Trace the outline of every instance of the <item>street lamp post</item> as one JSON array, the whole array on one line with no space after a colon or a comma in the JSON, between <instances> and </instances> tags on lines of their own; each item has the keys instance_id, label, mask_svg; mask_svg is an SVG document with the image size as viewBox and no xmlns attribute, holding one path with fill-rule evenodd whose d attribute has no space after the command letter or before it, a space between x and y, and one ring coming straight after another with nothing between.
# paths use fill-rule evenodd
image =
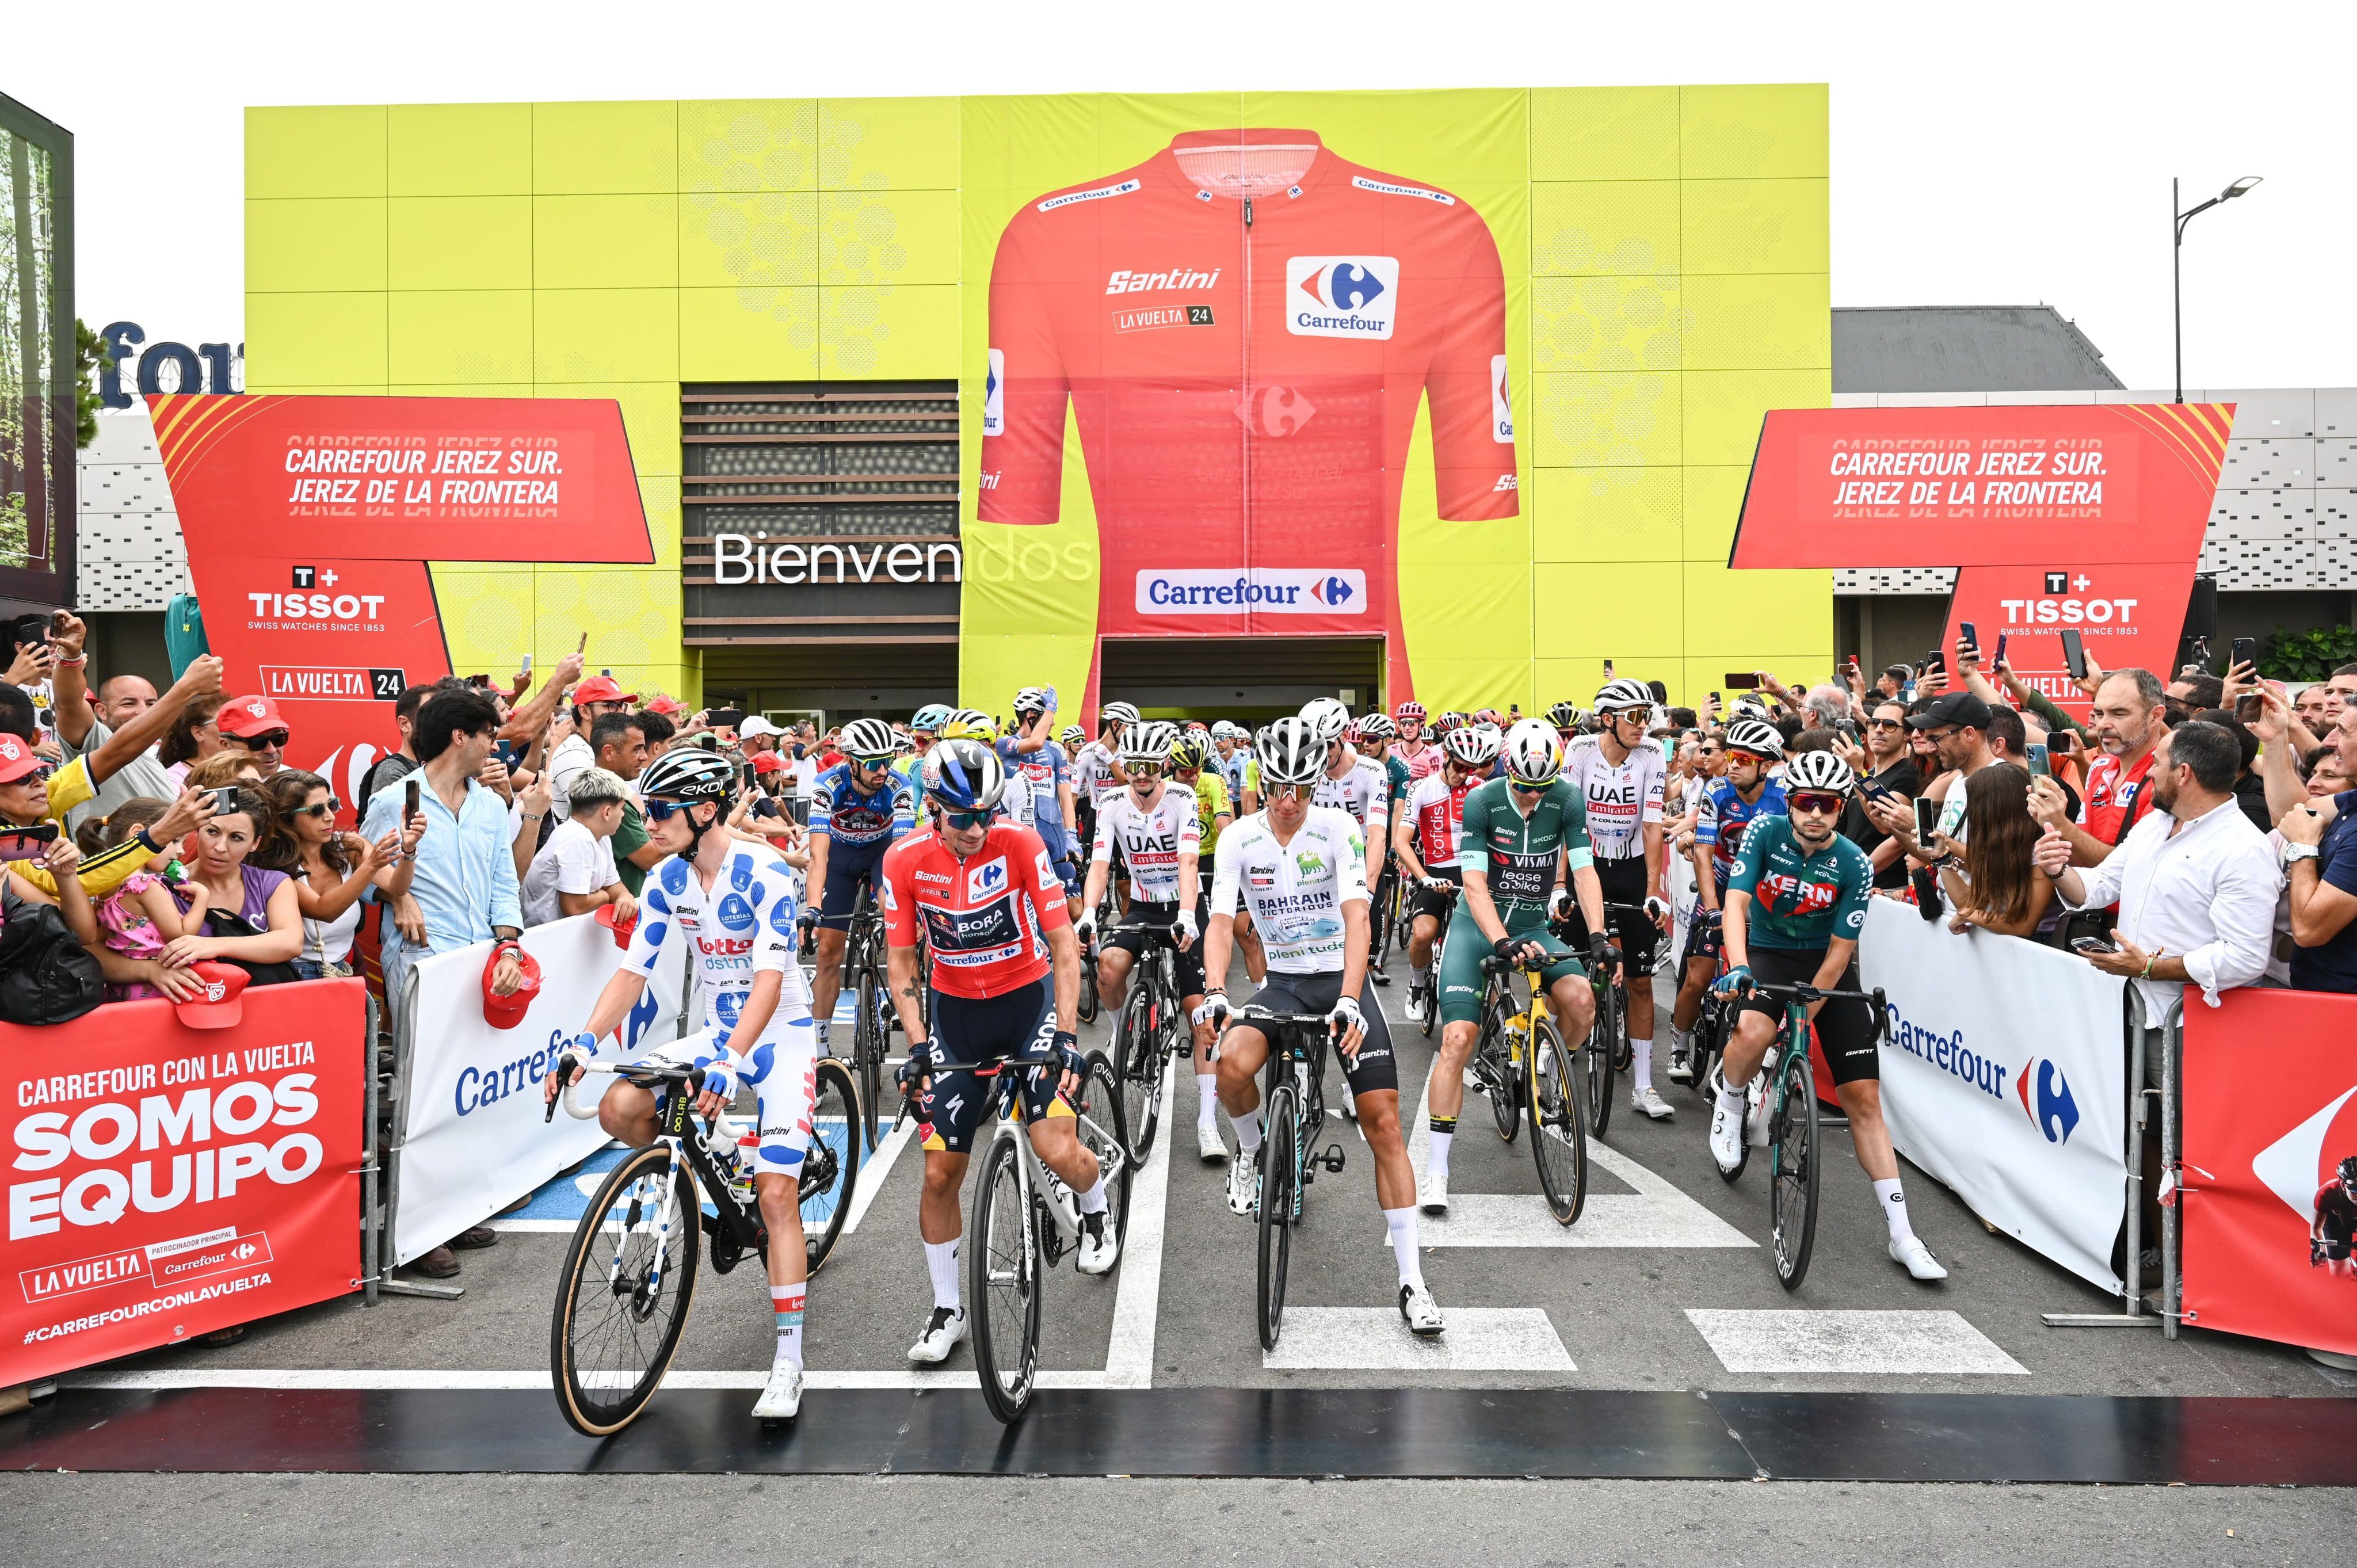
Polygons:
<instances>
[{"instance_id":1,"label":"street lamp post","mask_svg":"<svg viewBox=\"0 0 2357 1568\"><path fill-rule=\"evenodd\" d=\"M2173 335L2175 349L2175 402L2182 404L2181 253L2183 232L2193 217L2225 200L2241 197L2262 181L2262 177L2241 177L2219 194L2190 209L2179 210L2179 181L2172 177L2173 248L2172 258Z\"/></svg>"}]
</instances>

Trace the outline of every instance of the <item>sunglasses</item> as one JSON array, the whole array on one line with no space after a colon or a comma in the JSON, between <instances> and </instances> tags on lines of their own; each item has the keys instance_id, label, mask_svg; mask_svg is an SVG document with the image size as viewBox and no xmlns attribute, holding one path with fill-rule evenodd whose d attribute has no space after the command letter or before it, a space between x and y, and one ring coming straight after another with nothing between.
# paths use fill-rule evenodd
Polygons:
<instances>
[{"instance_id":1,"label":"sunglasses","mask_svg":"<svg viewBox=\"0 0 2357 1568\"><path fill-rule=\"evenodd\" d=\"M1159 776L1164 765L1157 762L1134 762L1127 765L1127 771L1135 778L1150 779Z\"/></svg>"},{"instance_id":2,"label":"sunglasses","mask_svg":"<svg viewBox=\"0 0 2357 1568\"><path fill-rule=\"evenodd\" d=\"M996 813L990 810L966 811L940 810L939 814L943 825L954 831L965 832L988 827Z\"/></svg>"},{"instance_id":3,"label":"sunglasses","mask_svg":"<svg viewBox=\"0 0 2357 1568\"><path fill-rule=\"evenodd\" d=\"M1278 784L1271 787L1271 799L1294 801L1308 801L1313 800L1317 786L1310 784Z\"/></svg>"},{"instance_id":4,"label":"sunglasses","mask_svg":"<svg viewBox=\"0 0 2357 1568\"><path fill-rule=\"evenodd\" d=\"M326 802L296 808L293 814L297 816L331 817L343 809L341 801L332 796Z\"/></svg>"},{"instance_id":5,"label":"sunglasses","mask_svg":"<svg viewBox=\"0 0 2357 1568\"><path fill-rule=\"evenodd\" d=\"M643 812L645 819L650 822L658 824L668 822L674 816L687 811L692 803L655 800L650 800L645 802Z\"/></svg>"},{"instance_id":6,"label":"sunglasses","mask_svg":"<svg viewBox=\"0 0 2357 1568\"><path fill-rule=\"evenodd\" d=\"M1845 803L1842 796L1829 792L1803 791L1788 795L1788 805L1792 810L1822 814L1833 814L1840 812Z\"/></svg>"},{"instance_id":7,"label":"sunglasses","mask_svg":"<svg viewBox=\"0 0 2357 1568\"><path fill-rule=\"evenodd\" d=\"M1868 720L1868 727L1876 729L1902 730L1905 726L1903 720L1896 721L1878 719Z\"/></svg>"},{"instance_id":8,"label":"sunglasses","mask_svg":"<svg viewBox=\"0 0 2357 1568\"><path fill-rule=\"evenodd\" d=\"M253 736L227 736L223 738L249 751L284 747L291 739L290 731L277 730Z\"/></svg>"},{"instance_id":9,"label":"sunglasses","mask_svg":"<svg viewBox=\"0 0 2357 1568\"><path fill-rule=\"evenodd\" d=\"M1653 710L1650 707L1642 708L1627 708L1616 710L1610 716L1616 719L1642 724L1650 724L1653 716Z\"/></svg>"}]
</instances>

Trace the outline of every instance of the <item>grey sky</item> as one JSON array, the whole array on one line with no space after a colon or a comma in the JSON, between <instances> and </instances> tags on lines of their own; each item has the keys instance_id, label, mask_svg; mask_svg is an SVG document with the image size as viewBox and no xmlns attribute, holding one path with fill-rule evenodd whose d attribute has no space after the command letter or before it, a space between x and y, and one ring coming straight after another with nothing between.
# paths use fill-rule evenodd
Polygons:
<instances>
[{"instance_id":1,"label":"grey sky","mask_svg":"<svg viewBox=\"0 0 2357 1568\"><path fill-rule=\"evenodd\" d=\"M2061 0L1932 6L1689 4L1617 7L1500 0L1309 6L1178 0L1146 5L982 3L873 5L576 4L166 5L113 3L16 6L0 88L77 132L80 162L79 309L94 325L124 317L185 341L242 336L242 107L286 103L1822 81L1832 84L1833 297L1837 306L2052 303L2076 319L2130 386L2166 386L2169 369L2169 178L2182 175L2191 201L2249 172L2266 177L2255 193L2194 221L2185 255L2187 382L2217 388L2357 383L2352 252L2357 235L2357 156L2346 129L2347 65L2357 54L2357 6L2289 4L2247 12Z\"/></svg>"}]
</instances>

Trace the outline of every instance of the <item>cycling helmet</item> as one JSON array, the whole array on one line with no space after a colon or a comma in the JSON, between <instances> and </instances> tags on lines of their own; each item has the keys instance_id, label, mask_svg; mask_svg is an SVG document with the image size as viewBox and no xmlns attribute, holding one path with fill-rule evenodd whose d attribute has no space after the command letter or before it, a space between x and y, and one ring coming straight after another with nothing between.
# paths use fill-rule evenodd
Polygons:
<instances>
[{"instance_id":1,"label":"cycling helmet","mask_svg":"<svg viewBox=\"0 0 2357 1568\"><path fill-rule=\"evenodd\" d=\"M845 756L863 762L878 762L889 759L897 754L898 743L891 725L880 718L863 718L847 725L842 733L839 747Z\"/></svg>"},{"instance_id":2,"label":"cycling helmet","mask_svg":"<svg viewBox=\"0 0 2357 1568\"><path fill-rule=\"evenodd\" d=\"M1263 777L1269 785L1298 785L1317 783L1325 774L1327 741L1318 737L1308 721L1298 716L1278 719L1263 731L1254 747Z\"/></svg>"},{"instance_id":3,"label":"cycling helmet","mask_svg":"<svg viewBox=\"0 0 2357 1568\"><path fill-rule=\"evenodd\" d=\"M1505 736L1501 749L1507 775L1516 784L1535 787L1553 782L1559 775L1563 760L1563 745L1554 727L1542 719L1527 718L1516 722Z\"/></svg>"},{"instance_id":4,"label":"cycling helmet","mask_svg":"<svg viewBox=\"0 0 2357 1568\"><path fill-rule=\"evenodd\" d=\"M1651 690L1642 682L1631 678L1619 678L1607 682L1598 693L1595 706L1599 713L1609 714L1620 709L1637 707L1650 708L1655 704Z\"/></svg>"},{"instance_id":5,"label":"cycling helmet","mask_svg":"<svg viewBox=\"0 0 2357 1568\"><path fill-rule=\"evenodd\" d=\"M1495 758L1498 752L1497 739L1493 733L1475 726L1461 725L1451 729L1444 740L1443 746L1448 756L1469 770L1486 768Z\"/></svg>"},{"instance_id":6,"label":"cycling helmet","mask_svg":"<svg viewBox=\"0 0 2357 1568\"><path fill-rule=\"evenodd\" d=\"M1475 712L1472 717L1475 723L1487 725L1502 729L1504 722L1502 714L1492 707L1485 707Z\"/></svg>"},{"instance_id":7,"label":"cycling helmet","mask_svg":"<svg viewBox=\"0 0 2357 1568\"><path fill-rule=\"evenodd\" d=\"M1464 726L1468 722L1466 715L1462 713L1451 710L1444 712L1435 723L1434 726L1437 731L1448 732Z\"/></svg>"},{"instance_id":8,"label":"cycling helmet","mask_svg":"<svg viewBox=\"0 0 2357 1568\"><path fill-rule=\"evenodd\" d=\"M1125 702L1114 702L1103 704L1100 713L1100 725L1117 724L1126 725L1139 722L1139 712L1135 706Z\"/></svg>"},{"instance_id":9,"label":"cycling helmet","mask_svg":"<svg viewBox=\"0 0 2357 1568\"><path fill-rule=\"evenodd\" d=\"M1180 736L1171 747L1169 757L1170 766L1175 769L1197 771L1208 765L1211 753L1209 745L1200 736L1190 733Z\"/></svg>"},{"instance_id":10,"label":"cycling helmet","mask_svg":"<svg viewBox=\"0 0 2357 1568\"><path fill-rule=\"evenodd\" d=\"M1424 704L1412 701L1398 703L1394 712L1394 717L1400 721L1414 720L1421 723L1427 717Z\"/></svg>"},{"instance_id":11,"label":"cycling helmet","mask_svg":"<svg viewBox=\"0 0 2357 1568\"><path fill-rule=\"evenodd\" d=\"M941 738L947 740L963 739L975 741L988 745L996 739L996 725L989 715L973 708L961 708L952 713L945 722L941 732Z\"/></svg>"},{"instance_id":12,"label":"cycling helmet","mask_svg":"<svg viewBox=\"0 0 2357 1568\"><path fill-rule=\"evenodd\" d=\"M1347 708L1337 699L1322 698L1314 700L1303 707L1298 716L1309 726L1319 744L1329 744L1341 737L1351 720Z\"/></svg>"},{"instance_id":13,"label":"cycling helmet","mask_svg":"<svg viewBox=\"0 0 2357 1568\"><path fill-rule=\"evenodd\" d=\"M1567 701L1555 703L1547 711L1545 717L1560 730L1575 727L1580 723L1584 715L1575 703Z\"/></svg>"},{"instance_id":14,"label":"cycling helmet","mask_svg":"<svg viewBox=\"0 0 2357 1568\"><path fill-rule=\"evenodd\" d=\"M1000 803L1006 786L1004 765L995 750L981 742L951 738L930 749L920 766L925 794L952 811L975 811L994 809Z\"/></svg>"},{"instance_id":15,"label":"cycling helmet","mask_svg":"<svg viewBox=\"0 0 2357 1568\"><path fill-rule=\"evenodd\" d=\"M1378 711L1366 715L1357 723L1361 736L1370 742L1391 740L1396 737L1398 732L1396 725L1390 717Z\"/></svg>"},{"instance_id":16,"label":"cycling helmet","mask_svg":"<svg viewBox=\"0 0 2357 1568\"><path fill-rule=\"evenodd\" d=\"M1214 740L1225 739L1232 740L1250 738L1243 729L1232 722L1223 719L1213 723L1210 727L1210 734Z\"/></svg>"},{"instance_id":17,"label":"cycling helmet","mask_svg":"<svg viewBox=\"0 0 2357 1568\"><path fill-rule=\"evenodd\" d=\"M704 801L725 802L733 790L738 776L736 766L717 754L698 746L677 746L668 750L646 768L638 779L640 794L646 800L686 803Z\"/></svg>"},{"instance_id":18,"label":"cycling helmet","mask_svg":"<svg viewBox=\"0 0 2357 1568\"><path fill-rule=\"evenodd\" d=\"M1133 725L1126 729L1120 744L1120 756L1124 765L1148 764L1167 764L1171 761L1177 733L1176 725L1167 722L1156 721Z\"/></svg>"},{"instance_id":19,"label":"cycling helmet","mask_svg":"<svg viewBox=\"0 0 2357 1568\"><path fill-rule=\"evenodd\" d=\"M1059 739L1065 746L1076 748L1086 746L1089 740L1087 733L1079 724L1068 725L1060 734Z\"/></svg>"},{"instance_id":20,"label":"cycling helmet","mask_svg":"<svg viewBox=\"0 0 2357 1568\"><path fill-rule=\"evenodd\" d=\"M1796 790L1820 790L1846 795L1856 785L1855 774L1847 763L1831 751L1810 751L1792 757L1787 764L1783 782L1787 793Z\"/></svg>"},{"instance_id":21,"label":"cycling helmet","mask_svg":"<svg viewBox=\"0 0 2357 1568\"><path fill-rule=\"evenodd\" d=\"M1014 699L1014 711L1019 714L1045 712L1049 705L1045 688L1027 687L1018 691Z\"/></svg>"},{"instance_id":22,"label":"cycling helmet","mask_svg":"<svg viewBox=\"0 0 2357 1568\"><path fill-rule=\"evenodd\" d=\"M2338 1178L2345 1185L2357 1187L2357 1155L2342 1158L2338 1166Z\"/></svg>"},{"instance_id":23,"label":"cycling helmet","mask_svg":"<svg viewBox=\"0 0 2357 1568\"><path fill-rule=\"evenodd\" d=\"M1773 725L1759 719L1741 718L1729 725L1724 734L1724 744L1729 752L1743 751L1771 758L1781 757L1783 750L1782 736Z\"/></svg>"},{"instance_id":24,"label":"cycling helmet","mask_svg":"<svg viewBox=\"0 0 2357 1568\"><path fill-rule=\"evenodd\" d=\"M909 721L911 729L927 731L938 735L942 725L947 722L952 711L947 704L931 703L918 710Z\"/></svg>"}]
</instances>

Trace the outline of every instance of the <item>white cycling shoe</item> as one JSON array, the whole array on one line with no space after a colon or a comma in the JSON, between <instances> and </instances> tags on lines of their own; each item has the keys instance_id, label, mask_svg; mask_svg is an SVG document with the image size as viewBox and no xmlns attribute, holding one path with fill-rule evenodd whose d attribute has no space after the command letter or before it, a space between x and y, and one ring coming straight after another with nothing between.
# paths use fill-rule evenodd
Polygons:
<instances>
[{"instance_id":1,"label":"white cycling shoe","mask_svg":"<svg viewBox=\"0 0 2357 1568\"><path fill-rule=\"evenodd\" d=\"M1259 1190L1258 1159L1256 1151L1254 1155L1240 1154L1232 1165L1227 1185L1226 1200L1231 1212L1242 1217L1251 1218L1256 1214Z\"/></svg>"},{"instance_id":2,"label":"white cycling shoe","mask_svg":"<svg viewBox=\"0 0 2357 1568\"><path fill-rule=\"evenodd\" d=\"M965 1337L968 1330L968 1317L963 1307L955 1309L935 1306L923 1331L907 1352L907 1359L913 1363L930 1365L940 1364L948 1359L955 1346Z\"/></svg>"},{"instance_id":3,"label":"white cycling shoe","mask_svg":"<svg viewBox=\"0 0 2357 1568\"><path fill-rule=\"evenodd\" d=\"M1431 1004L1424 987L1412 983L1405 1007L1405 1017L1409 1023L1421 1026L1428 1015Z\"/></svg>"},{"instance_id":4,"label":"white cycling shoe","mask_svg":"<svg viewBox=\"0 0 2357 1568\"><path fill-rule=\"evenodd\" d=\"M1426 1214L1437 1216L1445 1215L1449 1205L1448 1172L1444 1169L1437 1172L1427 1172L1420 1187L1420 1208Z\"/></svg>"},{"instance_id":5,"label":"white cycling shoe","mask_svg":"<svg viewBox=\"0 0 2357 1568\"><path fill-rule=\"evenodd\" d=\"M1398 1305L1400 1313L1413 1335L1421 1337L1437 1337L1445 1331L1445 1320L1428 1287L1422 1283L1411 1285L1404 1284L1400 1287Z\"/></svg>"},{"instance_id":6,"label":"white cycling shoe","mask_svg":"<svg viewBox=\"0 0 2357 1568\"><path fill-rule=\"evenodd\" d=\"M762 1420L789 1421L797 1415L803 1390L803 1368L795 1362L781 1359L774 1362L767 1382L752 1411L753 1417Z\"/></svg>"},{"instance_id":7,"label":"white cycling shoe","mask_svg":"<svg viewBox=\"0 0 2357 1568\"><path fill-rule=\"evenodd\" d=\"M1664 1074L1671 1081L1684 1085L1692 1083L1695 1076L1690 1048L1674 1047L1669 1057Z\"/></svg>"},{"instance_id":8,"label":"white cycling shoe","mask_svg":"<svg viewBox=\"0 0 2357 1568\"><path fill-rule=\"evenodd\" d=\"M1722 1172L1733 1172L1744 1161L1743 1129L1743 1113L1740 1108L1730 1110L1724 1102L1714 1098L1709 1143L1711 1155Z\"/></svg>"},{"instance_id":9,"label":"white cycling shoe","mask_svg":"<svg viewBox=\"0 0 2357 1568\"><path fill-rule=\"evenodd\" d=\"M1228 1152L1215 1123L1198 1123L1199 1155L1205 1164L1215 1164L1227 1160Z\"/></svg>"},{"instance_id":10,"label":"white cycling shoe","mask_svg":"<svg viewBox=\"0 0 2357 1568\"><path fill-rule=\"evenodd\" d=\"M1654 1121L1666 1121L1674 1119L1675 1112L1665 1101L1649 1085L1632 1090L1631 1104L1637 1112Z\"/></svg>"},{"instance_id":11,"label":"white cycling shoe","mask_svg":"<svg viewBox=\"0 0 2357 1568\"><path fill-rule=\"evenodd\" d=\"M1355 1102L1355 1094L1346 1082L1342 1089L1341 1110L1344 1120L1356 1124L1359 1119Z\"/></svg>"},{"instance_id":12,"label":"white cycling shoe","mask_svg":"<svg viewBox=\"0 0 2357 1568\"><path fill-rule=\"evenodd\" d=\"M1120 1240L1117 1230L1109 1223L1111 1216L1107 1209L1093 1213L1082 1213L1077 1264L1080 1273L1099 1277L1112 1271L1119 1256Z\"/></svg>"},{"instance_id":13,"label":"white cycling shoe","mask_svg":"<svg viewBox=\"0 0 2357 1568\"><path fill-rule=\"evenodd\" d=\"M1916 1236L1911 1235L1889 1243L1889 1255L1906 1269L1916 1281L1932 1282L1947 1278L1949 1272L1938 1262L1925 1244Z\"/></svg>"}]
</instances>

